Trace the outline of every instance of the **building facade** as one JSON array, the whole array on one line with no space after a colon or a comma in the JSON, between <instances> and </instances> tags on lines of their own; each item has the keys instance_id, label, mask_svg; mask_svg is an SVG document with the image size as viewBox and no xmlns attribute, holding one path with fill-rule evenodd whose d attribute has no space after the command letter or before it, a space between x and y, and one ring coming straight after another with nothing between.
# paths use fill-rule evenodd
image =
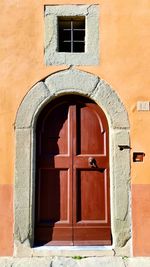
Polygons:
<instances>
[{"instance_id":1,"label":"building facade","mask_svg":"<svg viewBox=\"0 0 150 267\"><path fill-rule=\"evenodd\" d=\"M149 52L150 36L149 32L150 14L150 1L131 1L121 2L117 0L95 1L53 1L27 1L4 1L0 2L1 10L0 26L1 32L1 50L0 123L1 127L0 158L0 256L11 256L22 257L59 255L108 256L150 256L150 242L148 238L150 229L150 199L149 156L150 152L149 141L149 114L150 110L149 91ZM62 227L52 227L53 235L48 239L41 239L48 233L43 231L43 220L50 218L51 210L55 221L61 221ZM54 181L49 183L45 175L35 178L42 168L62 171L63 175L54 173ZM35 249L36 237L39 244L45 241L51 245L63 246L61 250ZM64 174L67 168L71 170L77 169L77 173L82 170L78 175L79 185L74 182L74 175ZM41 155L45 158L46 153L54 154L49 163L44 163L39 164ZM54 142L50 141L46 131L49 126L53 134L51 138L55 139L55 149L51 151ZM64 244L81 246L77 251L65 249ZM81 249L85 244L94 247L89 249ZM66 152L65 143L73 145L68 146L71 152ZM52 203L49 209L45 208L48 200ZM94 186L89 174L97 181ZM49 151L47 149L48 142L52 142ZM104 210L102 215L98 215L100 209ZM38 155L38 151L48 151ZM63 237L61 233L68 227ZM50 189L48 194L46 190L49 185ZM79 229L83 228L83 232L79 233ZM101 187L103 191L96 191ZM87 230L90 237L86 237ZM101 234L97 237L99 230ZM101 180L99 184L99 174Z\"/></svg>"}]
</instances>

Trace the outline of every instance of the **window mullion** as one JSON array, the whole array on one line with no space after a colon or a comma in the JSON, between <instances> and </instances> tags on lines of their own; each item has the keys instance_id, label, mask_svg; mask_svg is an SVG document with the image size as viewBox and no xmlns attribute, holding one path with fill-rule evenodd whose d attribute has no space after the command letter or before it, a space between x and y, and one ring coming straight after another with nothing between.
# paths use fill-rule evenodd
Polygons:
<instances>
[{"instance_id":1,"label":"window mullion","mask_svg":"<svg viewBox=\"0 0 150 267\"><path fill-rule=\"evenodd\" d=\"M73 52L73 20L71 20L71 52Z\"/></svg>"}]
</instances>

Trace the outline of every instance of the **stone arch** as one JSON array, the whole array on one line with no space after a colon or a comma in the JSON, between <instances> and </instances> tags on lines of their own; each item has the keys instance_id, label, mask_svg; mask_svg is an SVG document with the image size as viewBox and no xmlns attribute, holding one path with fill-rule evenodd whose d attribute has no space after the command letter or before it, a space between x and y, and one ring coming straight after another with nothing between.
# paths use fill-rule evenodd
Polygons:
<instances>
[{"instance_id":1,"label":"stone arch","mask_svg":"<svg viewBox=\"0 0 150 267\"><path fill-rule=\"evenodd\" d=\"M109 122L110 140L110 169L111 191L111 220L113 244L113 248L123 248L130 238L131 227L130 218L130 187L129 183L130 177L130 156L129 149L123 150L119 150L119 145L130 145L129 134L129 124L127 111L114 90L104 81L98 77L92 74L78 70L73 69L69 69L52 74L42 81L33 86L24 98L17 112L15 127L16 135L16 151L15 174L15 197L14 210L15 216L14 237L16 252L16 256L20 248L28 248L31 253L32 248L34 221L33 210L34 212L34 196L35 148L35 144L34 131L36 123L36 120L41 109L49 102L63 94L79 94L90 98L96 102L104 111Z\"/></svg>"}]
</instances>

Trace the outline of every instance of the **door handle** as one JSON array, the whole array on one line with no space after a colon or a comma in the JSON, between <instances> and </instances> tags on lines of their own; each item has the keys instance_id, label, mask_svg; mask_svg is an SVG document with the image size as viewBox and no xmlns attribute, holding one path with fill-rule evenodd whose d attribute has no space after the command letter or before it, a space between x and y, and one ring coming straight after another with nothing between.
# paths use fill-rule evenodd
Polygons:
<instances>
[{"instance_id":1,"label":"door handle","mask_svg":"<svg viewBox=\"0 0 150 267\"><path fill-rule=\"evenodd\" d=\"M90 167L95 168L97 168L97 166L95 158L91 157L88 158L88 162L90 166Z\"/></svg>"}]
</instances>

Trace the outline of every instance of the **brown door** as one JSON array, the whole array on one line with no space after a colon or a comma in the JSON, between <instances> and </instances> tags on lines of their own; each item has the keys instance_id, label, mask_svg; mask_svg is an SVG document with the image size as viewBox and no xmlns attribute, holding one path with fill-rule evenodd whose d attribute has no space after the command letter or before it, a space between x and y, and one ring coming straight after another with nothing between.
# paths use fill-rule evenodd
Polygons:
<instances>
[{"instance_id":1,"label":"brown door","mask_svg":"<svg viewBox=\"0 0 150 267\"><path fill-rule=\"evenodd\" d=\"M65 96L47 105L38 118L36 131L37 139L36 165L35 214L35 245L111 245L110 215L109 168L109 151L108 124L104 113L95 103L85 98L77 96Z\"/></svg>"}]
</instances>

